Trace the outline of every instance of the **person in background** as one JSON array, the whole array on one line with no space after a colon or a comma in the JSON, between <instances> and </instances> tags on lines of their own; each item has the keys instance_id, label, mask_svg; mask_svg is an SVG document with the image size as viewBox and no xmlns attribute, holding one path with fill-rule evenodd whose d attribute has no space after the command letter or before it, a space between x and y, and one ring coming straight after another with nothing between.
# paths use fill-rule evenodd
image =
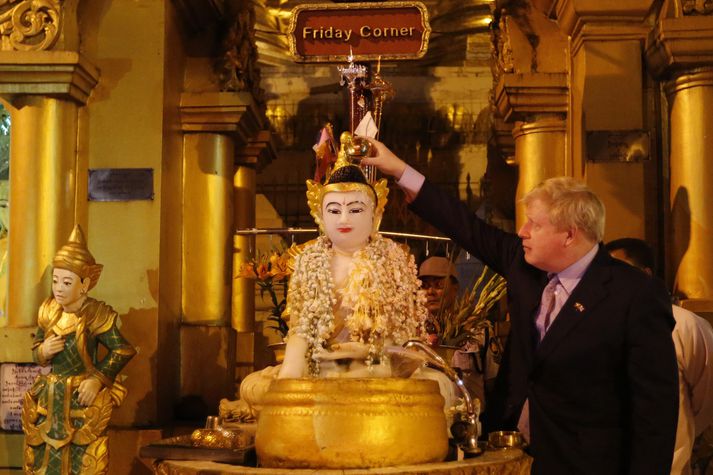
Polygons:
<instances>
[{"instance_id":1,"label":"person in background","mask_svg":"<svg viewBox=\"0 0 713 475\"><path fill-rule=\"evenodd\" d=\"M406 194L410 209L451 238L455 243L507 279L508 306L511 319L511 331L496 387L497 397L491 399L488 410L490 429L520 429L529 440L533 475L608 474L667 475L671 470L678 410L678 382L676 360L671 334L674 324L668 296L643 273L611 257L601 244L605 214L604 205L590 189L570 177L548 178L523 196L526 220L517 234L509 233L483 222L455 197L437 188L377 140L369 139L373 152L362 160L362 165L372 165L394 178Z\"/></svg>"},{"instance_id":2,"label":"person in background","mask_svg":"<svg viewBox=\"0 0 713 475\"><path fill-rule=\"evenodd\" d=\"M691 456L695 438L713 424L713 365L710 360L713 356L713 329L708 321L677 305L672 305L672 311L676 324L672 334L678 364L679 382L679 412L675 448L671 473L677 475L691 475ZM652 249L642 240L634 238L623 238L609 242L606 247L612 257L619 259L643 271L650 276L655 276L655 261Z\"/></svg>"},{"instance_id":3,"label":"person in background","mask_svg":"<svg viewBox=\"0 0 713 475\"><path fill-rule=\"evenodd\" d=\"M459 285L455 264L445 257L437 256L431 256L424 260L421 264L419 268L418 276L422 283L422 287L426 292L427 299L426 306L429 312L429 317L432 318L439 314L450 311L455 303L459 290Z\"/></svg>"},{"instance_id":4,"label":"person in background","mask_svg":"<svg viewBox=\"0 0 713 475\"><path fill-rule=\"evenodd\" d=\"M485 390L486 364L490 380L497 374L497 364L493 358L487 351L490 335L488 329L484 327L458 343L458 348L454 352L452 358L448 363L459 372L462 379L471 396L476 397L480 402L481 411L485 409ZM455 264L445 257L437 256L431 256L422 262L419 268L419 278L422 282L422 287L426 292L427 299L426 306L429 312L429 321L441 316L447 318L458 310L456 306L457 298L460 288ZM445 344L450 342L440 341L434 325L426 323L429 334L429 340L432 345Z\"/></svg>"}]
</instances>

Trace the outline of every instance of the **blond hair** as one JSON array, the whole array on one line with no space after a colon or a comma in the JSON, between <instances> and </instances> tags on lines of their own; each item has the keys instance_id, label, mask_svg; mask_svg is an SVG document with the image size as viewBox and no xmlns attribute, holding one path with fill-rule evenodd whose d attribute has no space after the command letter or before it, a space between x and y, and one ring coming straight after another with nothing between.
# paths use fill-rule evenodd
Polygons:
<instances>
[{"instance_id":1,"label":"blond hair","mask_svg":"<svg viewBox=\"0 0 713 475\"><path fill-rule=\"evenodd\" d=\"M537 199L547 206L550 222L560 230L574 227L581 231L591 240L598 243L603 239L605 220L605 207L599 198L585 185L570 177L557 177L547 179L536 186L520 200L526 207Z\"/></svg>"}]
</instances>

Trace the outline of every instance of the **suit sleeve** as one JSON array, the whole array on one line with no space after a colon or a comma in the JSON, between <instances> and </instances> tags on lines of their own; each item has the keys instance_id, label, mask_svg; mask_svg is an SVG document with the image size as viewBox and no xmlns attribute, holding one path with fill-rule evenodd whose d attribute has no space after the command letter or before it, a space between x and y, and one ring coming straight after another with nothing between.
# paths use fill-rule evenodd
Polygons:
<instances>
[{"instance_id":1,"label":"suit sleeve","mask_svg":"<svg viewBox=\"0 0 713 475\"><path fill-rule=\"evenodd\" d=\"M507 271L521 248L521 242L517 235L505 232L484 222L468 209L466 205L456 198L444 192L426 180L415 200L409 205L410 209L441 231L464 249L477 257L494 270L503 276L507 276Z\"/></svg>"},{"instance_id":2,"label":"suit sleeve","mask_svg":"<svg viewBox=\"0 0 713 475\"><path fill-rule=\"evenodd\" d=\"M654 285L649 284L640 290L627 317L627 371L628 369L631 439L630 474L669 474L674 450L678 411L678 375L677 362L671 333L674 323L667 295L662 295Z\"/></svg>"}]
</instances>

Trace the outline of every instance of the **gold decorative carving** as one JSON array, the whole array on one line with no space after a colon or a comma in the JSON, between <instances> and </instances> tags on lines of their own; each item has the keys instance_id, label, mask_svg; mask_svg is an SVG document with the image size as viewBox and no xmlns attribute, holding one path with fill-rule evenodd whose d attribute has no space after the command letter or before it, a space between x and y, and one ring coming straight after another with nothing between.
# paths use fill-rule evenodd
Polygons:
<instances>
[{"instance_id":1,"label":"gold decorative carving","mask_svg":"<svg viewBox=\"0 0 713 475\"><path fill-rule=\"evenodd\" d=\"M501 77L505 73L512 73L514 70L514 64L512 46L510 40L510 35L508 31L508 24L502 16L498 23L498 27L493 34L493 50L492 48L493 61L491 61L491 68L494 80L494 83L498 83Z\"/></svg>"},{"instance_id":2,"label":"gold decorative carving","mask_svg":"<svg viewBox=\"0 0 713 475\"><path fill-rule=\"evenodd\" d=\"M98 438L88 446L82 459L82 474L92 475L97 474L103 474L107 473L109 463L108 436L103 436Z\"/></svg>"},{"instance_id":3,"label":"gold decorative carving","mask_svg":"<svg viewBox=\"0 0 713 475\"><path fill-rule=\"evenodd\" d=\"M260 74L257 65L258 52L255 41L255 13L253 7L246 2L236 13L232 23L223 42L223 54L216 64L216 68L220 81L221 91L239 92L243 91L250 92L258 103L262 103L264 99L264 92L260 87Z\"/></svg>"},{"instance_id":4,"label":"gold decorative carving","mask_svg":"<svg viewBox=\"0 0 713 475\"><path fill-rule=\"evenodd\" d=\"M61 20L61 7L60 0L0 0L0 34L1 40L0 49L4 51L10 51L14 50L27 51L48 50L54 45L58 38Z\"/></svg>"},{"instance_id":5,"label":"gold decorative carving","mask_svg":"<svg viewBox=\"0 0 713 475\"><path fill-rule=\"evenodd\" d=\"M684 15L708 15L713 13L713 0L681 0L681 9Z\"/></svg>"}]
</instances>

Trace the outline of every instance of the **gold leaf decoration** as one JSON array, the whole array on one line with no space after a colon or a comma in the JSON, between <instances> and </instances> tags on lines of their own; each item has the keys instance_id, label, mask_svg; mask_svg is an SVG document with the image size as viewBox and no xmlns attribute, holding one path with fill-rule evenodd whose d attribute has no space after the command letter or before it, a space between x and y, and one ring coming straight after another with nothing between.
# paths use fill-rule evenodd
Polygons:
<instances>
[{"instance_id":1,"label":"gold leaf decoration","mask_svg":"<svg viewBox=\"0 0 713 475\"><path fill-rule=\"evenodd\" d=\"M23 469L25 473L33 473L34 467L34 449L30 446L26 444L24 447L24 451L23 464L24 464Z\"/></svg>"},{"instance_id":2,"label":"gold leaf decoration","mask_svg":"<svg viewBox=\"0 0 713 475\"><path fill-rule=\"evenodd\" d=\"M0 49L6 51L31 51L48 50L54 45L59 35L61 19L61 9L60 0L5 0L0 2L0 34L1 42Z\"/></svg>"},{"instance_id":3,"label":"gold leaf decoration","mask_svg":"<svg viewBox=\"0 0 713 475\"><path fill-rule=\"evenodd\" d=\"M105 388L100 391L92 404L84 410L84 415L85 421L83 426L77 430L73 438L72 443L80 445L85 445L94 441L104 432L108 425L111 415L113 407L109 391Z\"/></svg>"},{"instance_id":4,"label":"gold leaf decoration","mask_svg":"<svg viewBox=\"0 0 713 475\"><path fill-rule=\"evenodd\" d=\"M108 470L109 457L108 450L108 439L107 435L102 437L98 438L88 446L82 459L82 475L95 475L106 474Z\"/></svg>"},{"instance_id":5,"label":"gold leaf decoration","mask_svg":"<svg viewBox=\"0 0 713 475\"><path fill-rule=\"evenodd\" d=\"M36 424L38 418L37 403L31 396L29 391L25 393L23 404L23 408L21 416L22 426L25 433L25 442L27 445L34 446L40 445L43 441L39 429Z\"/></svg>"}]
</instances>

